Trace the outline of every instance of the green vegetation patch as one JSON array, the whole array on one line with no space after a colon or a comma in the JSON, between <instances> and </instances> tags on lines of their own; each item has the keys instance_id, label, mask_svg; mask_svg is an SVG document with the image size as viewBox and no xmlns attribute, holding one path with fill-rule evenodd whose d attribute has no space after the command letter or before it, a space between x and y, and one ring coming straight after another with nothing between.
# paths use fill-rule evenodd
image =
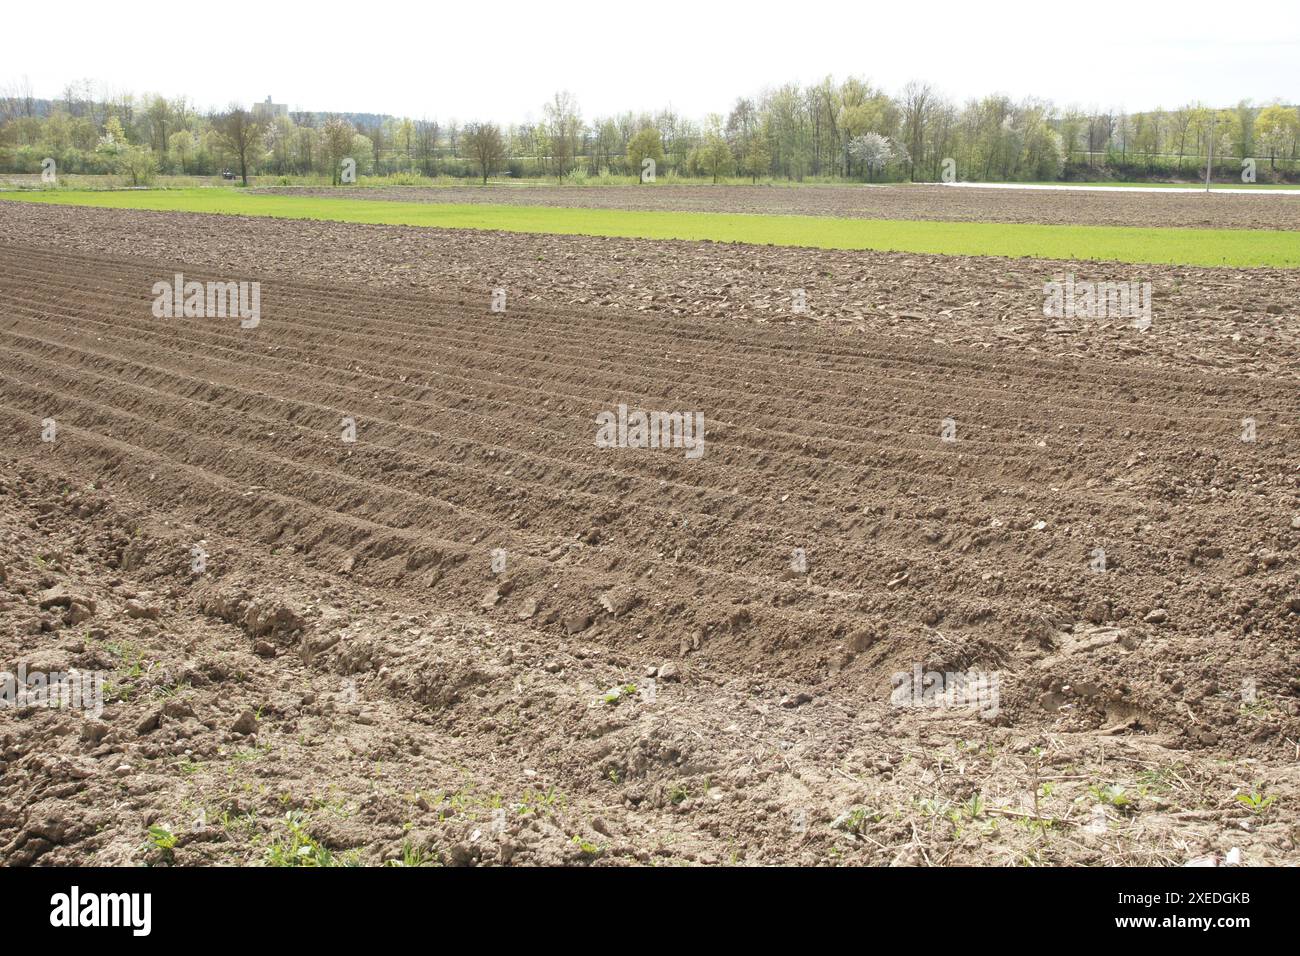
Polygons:
<instances>
[{"instance_id":1,"label":"green vegetation patch","mask_svg":"<svg viewBox=\"0 0 1300 956\"><path fill-rule=\"evenodd\" d=\"M1300 268L1300 232L887 220L697 212L638 211L474 204L446 204L253 194L223 189L92 192L57 191L4 194L3 199L73 205L463 229L655 239L697 240L816 248L1076 260L1098 260L1207 266Z\"/></svg>"}]
</instances>

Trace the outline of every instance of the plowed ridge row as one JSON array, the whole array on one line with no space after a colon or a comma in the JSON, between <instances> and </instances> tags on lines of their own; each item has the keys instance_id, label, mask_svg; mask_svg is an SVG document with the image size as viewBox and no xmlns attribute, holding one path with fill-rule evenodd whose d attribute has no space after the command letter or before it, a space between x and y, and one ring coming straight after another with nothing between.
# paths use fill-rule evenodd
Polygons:
<instances>
[{"instance_id":1,"label":"plowed ridge row","mask_svg":"<svg viewBox=\"0 0 1300 956\"><path fill-rule=\"evenodd\" d=\"M613 312L511 307L501 316L479 303L265 280L260 328L244 331L234 319L158 319L150 311L153 282L169 280L177 264L124 260L113 263L48 250L5 250L0 260L0 425L38 467L95 478L214 531L301 551L315 561L384 583L429 588L437 600L474 605L491 584L489 549L506 548L513 590L491 613L509 614L535 598L537 626L561 629L569 616L587 614L618 640L674 648L683 632L705 630L718 654L741 659L789 647L772 666L817 667L854 630L917 632L941 622L990 646L1011 647L1037 616L1078 614L1097 597L1137 604L1153 593L1196 592L1218 569L1183 559L1190 538L1214 539L1226 562L1257 548L1264 530L1289 517L1299 399L1287 388L1096 365L991 357L871 335L853 339ZM705 456L690 462L681 451L595 448L596 414L621 404L655 410L704 412L707 436ZM599 612L598 596L621 584L641 602L617 620ZM1087 561L1103 547L1125 574L1090 575ZM1199 606L1187 626L1223 625L1224 608ZM58 421L59 441L39 442L44 418ZM1240 441L1242 417L1257 421L1258 440ZM941 419L957 420L956 442L940 441ZM198 267L184 267L188 280L229 279ZM340 440L343 417L357 422L358 442ZM791 571L795 548L806 549L808 574Z\"/></svg>"}]
</instances>

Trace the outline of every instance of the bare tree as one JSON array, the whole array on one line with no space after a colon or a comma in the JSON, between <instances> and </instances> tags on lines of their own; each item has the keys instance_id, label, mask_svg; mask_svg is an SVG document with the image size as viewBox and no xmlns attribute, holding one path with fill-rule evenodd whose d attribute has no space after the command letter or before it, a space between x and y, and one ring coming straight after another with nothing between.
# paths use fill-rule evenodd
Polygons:
<instances>
[{"instance_id":1,"label":"bare tree","mask_svg":"<svg viewBox=\"0 0 1300 956\"><path fill-rule=\"evenodd\" d=\"M500 128L494 123L472 123L467 126L463 137L469 153L479 168L483 183L485 186L490 175L498 170L506 157L505 143Z\"/></svg>"},{"instance_id":2,"label":"bare tree","mask_svg":"<svg viewBox=\"0 0 1300 956\"><path fill-rule=\"evenodd\" d=\"M419 159L421 171L427 176L435 176L437 168L436 162L440 128L437 122L423 119L416 122L415 126L416 138L416 154Z\"/></svg>"},{"instance_id":3,"label":"bare tree","mask_svg":"<svg viewBox=\"0 0 1300 956\"><path fill-rule=\"evenodd\" d=\"M930 85L912 80L903 90L902 105L904 141L909 153L909 178L914 180L916 163L923 160L924 152L924 140L928 122L935 97Z\"/></svg>"},{"instance_id":4,"label":"bare tree","mask_svg":"<svg viewBox=\"0 0 1300 956\"><path fill-rule=\"evenodd\" d=\"M370 140L374 159L374 172L376 176L381 175L381 154L384 147L385 132L382 121L378 119L372 124L361 126L357 131Z\"/></svg>"},{"instance_id":5,"label":"bare tree","mask_svg":"<svg viewBox=\"0 0 1300 956\"><path fill-rule=\"evenodd\" d=\"M213 127L227 148L236 156L240 169L240 175L244 186L248 186L248 168L257 143L261 140L262 134L260 125L249 111L240 106L232 104L228 111L213 118Z\"/></svg>"},{"instance_id":6,"label":"bare tree","mask_svg":"<svg viewBox=\"0 0 1300 956\"><path fill-rule=\"evenodd\" d=\"M168 138L171 131L173 116L173 105L160 95L155 95L150 99L146 108L146 115L149 121L150 133L153 149L158 153L162 164L166 166L169 142Z\"/></svg>"},{"instance_id":7,"label":"bare tree","mask_svg":"<svg viewBox=\"0 0 1300 956\"><path fill-rule=\"evenodd\" d=\"M544 108L551 152L557 177L562 178L576 160L582 129L582 121L577 101L571 93L565 91L556 93Z\"/></svg>"},{"instance_id":8,"label":"bare tree","mask_svg":"<svg viewBox=\"0 0 1300 956\"><path fill-rule=\"evenodd\" d=\"M31 118L35 116L35 102L29 78L24 76L0 93L0 123L5 123L20 117Z\"/></svg>"}]
</instances>

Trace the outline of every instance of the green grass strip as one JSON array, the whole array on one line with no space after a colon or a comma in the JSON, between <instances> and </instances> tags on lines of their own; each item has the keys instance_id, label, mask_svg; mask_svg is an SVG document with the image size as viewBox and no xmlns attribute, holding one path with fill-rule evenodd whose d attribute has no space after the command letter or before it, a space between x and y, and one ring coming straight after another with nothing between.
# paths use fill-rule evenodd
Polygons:
<instances>
[{"instance_id":1,"label":"green grass strip","mask_svg":"<svg viewBox=\"0 0 1300 956\"><path fill-rule=\"evenodd\" d=\"M635 238L692 240L833 249L1110 261L1211 266L1300 268L1300 231L1158 228L858 219L807 216L564 208L533 206L424 203L352 199L319 197L252 194L236 190L211 188L186 190L78 191L58 190L0 194L6 200L103 207L480 230Z\"/></svg>"}]
</instances>

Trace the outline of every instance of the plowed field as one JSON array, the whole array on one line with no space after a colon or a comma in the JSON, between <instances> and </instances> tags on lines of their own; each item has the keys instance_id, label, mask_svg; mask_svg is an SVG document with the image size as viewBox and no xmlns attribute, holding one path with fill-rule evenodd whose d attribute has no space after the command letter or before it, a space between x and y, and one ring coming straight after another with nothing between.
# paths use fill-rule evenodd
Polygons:
<instances>
[{"instance_id":1,"label":"plowed field","mask_svg":"<svg viewBox=\"0 0 1300 956\"><path fill-rule=\"evenodd\" d=\"M816 259L862 270L846 294L871 299L847 324L828 314L758 315L765 280L783 302L805 265L800 250L767 250L738 291L748 310L662 302L675 286L713 283L718 262L708 245L425 233L418 283L402 268L417 230L4 207L0 211L0 643L4 667L110 673L110 698L98 719L37 706L0 712L0 859L7 863L275 862L302 842L335 860L465 863L1178 863L1239 848L1255 863L1296 859L1300 698L1300 415L1293 313L1263 308L1296 287L1286 272L1168 269L1184 311L1145 334L1120 322L1055 333L1041 315L1042 264L1011 282L1019 263L846 252ZM179 272L194 281L259 280L261 319L155 317L153 286ZM620 407L702 414L704 449L597 447L598 415ZM897 674L996 673L997 707L899 707ZM640 302L545 294L586 269L583 242L637 257ZM463 243L539 278L531 293L512 280L503 313L489 309L499 269L473 290ZM963 292L962 335L935 331L934 285ZM997 311L979 307L981 284L1006 296ZM150 825L181 836L170 850L149 841Z\"/></svg>"}]
</instances>

